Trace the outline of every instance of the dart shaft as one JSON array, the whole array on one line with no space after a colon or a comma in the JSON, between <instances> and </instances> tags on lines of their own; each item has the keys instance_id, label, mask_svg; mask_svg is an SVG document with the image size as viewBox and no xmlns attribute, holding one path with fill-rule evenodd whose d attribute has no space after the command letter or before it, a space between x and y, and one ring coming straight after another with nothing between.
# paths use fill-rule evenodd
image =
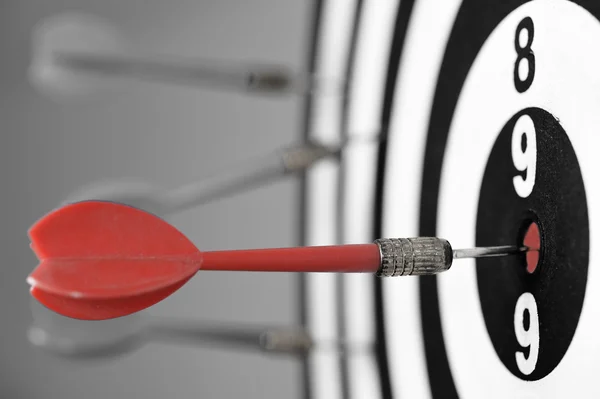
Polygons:
<instances>
[{"instance_id":1,"label":"dart shaft","mask_svg":"<svg viewBox=\"0 0 600 399\"><path fill-rule=\"evenodd\" d=\"M274 180L304 170L323 158L339 154L340 148L330 148L316 144L310 143L288 149L260 159L239 165L225 172L208 179L199 180L166 193L165 198L167 203L165 208L166 212L178 211L209 202Z\"/></svg>"},{"instance_id":2,"label":"dart shaft","mask_svg":"<svg viewBox=\"0 0 600 399\"><path fill-rule=\"evenodd\" d=\"M201 270L208 270L247 271L279 272L339 272L362 273L377 271L380 261L379 247L374 244L363 244L359 245L325 246L268 249L204 252Z\"/></svg>"},{"instance_id":3,"label":"dart shaft","mask_svg":"<svg viewBox=\"0 0 600 399\"><path fill-rule=\"evenodd\" d=\"M419 237L415 238L380 239L376 241L381 251L381 265L377 273L380 276L434 275L449 270L454 259L509 256L527 251L528 247L508 246L482 247L453 250L449 242L443 239L435 237Z\"/></svg>"},{"instance_id":4,"label":"dart shaft","mask_svg":"<svg viewBox=\"0 0 600 399\"><path fill-rule=\"evenodd\" d=\"M252 350L257 349L269 352L288 353L303 353L309 351L313 344L308 334L302 328L271 328L230 325L221 325L217 323L185 322L177 320L155 318L149 327L147 333L148 338L173 343L205 345L222 345Z\"/></svg>"},{"instance_id":5,"label":"dart shaft","mask_svg":"<svg viewBox=\"0 0 600 399\"><path fill-rule=\"evenodd\" d=\"M148 189L149 185L143 186L117 181L98 183L71 195L64 203L72 203L84 200L100 200L120 203L132 206L162 216L176 212L181 211L250 189L305 170L323 158L338 156L344 146L330 147L310 142L293 147L237 165L211 177L196 180L172 190Z\"/></svg>"},{"instance_id":6,"label":"dart shaft","mask_svg":"<svg viewBox=\"0 0 600 399\"><path fill-rule=\"evenodd\" d=\"M76 71L116 77L129 77L186 85L205 85L240 90L277 93L291 90L295 82L289 71L282 67L276 66L254 66L234 65L230 63L221 63L202 61L180 61L138 58L114 54L98 54L79 52L75 53L59 53L54 55L55 62L63 67Z\"/></svg>"}]
</instances>

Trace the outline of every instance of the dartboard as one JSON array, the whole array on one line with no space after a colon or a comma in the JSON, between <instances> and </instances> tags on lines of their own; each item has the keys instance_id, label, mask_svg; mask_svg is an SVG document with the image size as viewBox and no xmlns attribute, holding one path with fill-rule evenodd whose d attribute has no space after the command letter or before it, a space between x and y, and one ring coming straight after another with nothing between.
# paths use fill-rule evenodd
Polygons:
<instances>
[{"instance_id":1,"label":"dartboard","mask_svg":"<svg viewBox=\"0 0 600 399\"><path fill-rule=\"evenodd\" d=\"M307 113L307 136L330 142L350 140L340 163L322 163L308 173L305 183L304 220L307 245L362 242L379 237L440 236L461 247L523 243L527 231L533 227L539 231L542 248L538 260L518 257L466 261L452 271L438 276L379 279L368 276L306 276L304 282L306 326L320 339L339 339L370 350L350 349L344 355L312 353L306 367L308 392L315 397L433 397L598 397L600 390L591 382L596 369L598 316L593 261L593 206L597 189L594 179L598 129L597 59L593 44L600 33L600 6L593 2L547 1L506 1L502 2L417 0L396 2L328 1L318 5L313 68L316 73L347 81L346 96L313 98Z\"/></svg>"},{"instance_id":2,"label":"dartboard","mask_svg":"<svg viewBox=\"0 0 600 399\"><path fill-rule=\"evenodd\" d=\"M593 275L593 205L600 200L600 185L594 180L600 123L598 79L600 57L594 46L600 38L600 3L588 1L544 0L531 1L423 0L322 0L316 2L308 28L311 38L305 72L319 81L340 83L335 91L309 91L304 94L302 128L305 140L342 148L341 156L319 161L302 175L299 226L304 245L368 243L379 237L438 236L458 247L521 245L537 239L539 254L462 261L438 276L381 278L362 274L307 274L299 276L301 325L317 345L301 358L304 398L498 398L600 397L600 388L593 384L600 347L596 334L600 321L596 307L600 278Z\"/></svg>"}]
</instances>

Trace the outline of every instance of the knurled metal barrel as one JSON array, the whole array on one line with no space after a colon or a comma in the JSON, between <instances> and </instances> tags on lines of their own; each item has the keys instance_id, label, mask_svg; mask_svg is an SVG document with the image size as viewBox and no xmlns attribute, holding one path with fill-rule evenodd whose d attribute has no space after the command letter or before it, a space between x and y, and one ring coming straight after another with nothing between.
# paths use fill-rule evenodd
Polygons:
<instances>
[{"instance_id":1,"label":"knurled metal barrel","mask_svg":"<svg viewBox=\"0 0 600 399\"><path fill-rule=\"evenodd\" d=\"M305 331L298 329L292 329L288 330L280 329L275 329L273 330L268 330L262 333L259 340L262 348L267 351L293 353L302 353L307 352L313 347L313 342L309 335Z\"/></svg>"},{"instance_id":2,"label":"knurled metal barrel","mask_svg":"<svg viewBox=\"0 0 600 399\"><path fill-rule=\"evenodd\" d=\"M431 275L440 273L449 269L453 260L453 251L451 246L448 241L434 237L420 237L416 238L379 239L374 242L379 246L381 256L380 267L376 275L383 277L419 275Z\"/></svg>"},{"instance_id":3,"label":"knurled metal barrel","mask_svg":"<svg viewBox=\"0 0 600 399\"><path fill-rule=\"evenodd\" d=\"M268 70L270 71L250 72L247 76L247 84L249 89L259 91L281 92L289 88L292 84L292 78L288 72L283 70Z\"/></svg>"}]
</instances>

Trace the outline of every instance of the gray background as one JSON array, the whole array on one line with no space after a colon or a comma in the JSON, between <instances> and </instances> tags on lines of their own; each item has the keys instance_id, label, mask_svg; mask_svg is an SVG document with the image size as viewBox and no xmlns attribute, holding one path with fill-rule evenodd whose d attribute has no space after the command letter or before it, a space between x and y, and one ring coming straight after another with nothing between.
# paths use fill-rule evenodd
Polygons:
<instances>
[{"instance_id":1,"label":"gray background","mask_svg":"<svg viewBox=\"0 0 600 399\"><path fill-rule=\"evenodd\" d=\"M111 21L139 50L178 55L284 63L298 69L304 64L304 49L311 3L302 1L259 0L147 1L5 0L0 3L0 176L2 195L0 242L3 259L0 282L0 398L97 398L138 397L148 398L237 397L299 397L301 391L300 364L295 359L212 348L197 348L152 344L114 362L72 363L32 348L24 334L32 319L26 277L37 263L28 246L27 228L79 186L97 179L131 177L173 187L250 157L257 156L300 139L300 98L261 98L187 88L132 83L115 90L105 90L66 102L39 92L27 80L31 31L41 18L69 10L90 12ZM293 178L177 215L171 221L205 249L244 248L293 245L296 239L298 186ZM205 272L191 280L184 288L151 310L153 314L215 320L283 324L292 324L298 319L296 276Z\"/></svg>"}]
</instances>

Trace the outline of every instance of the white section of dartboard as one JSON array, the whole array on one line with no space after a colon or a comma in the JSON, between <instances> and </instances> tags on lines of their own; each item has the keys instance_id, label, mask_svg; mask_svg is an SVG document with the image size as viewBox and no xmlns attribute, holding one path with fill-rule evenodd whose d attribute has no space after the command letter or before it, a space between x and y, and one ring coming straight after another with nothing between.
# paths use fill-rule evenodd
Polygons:
<instances>
[{"instance_id":1,"label":"white section of dartboard","mask_svg":"<svg viewBox=\"0 0 600 399\"><path fill-rule=\"evenodd\" d=\"M384 186L383 235L387 237L409 237L419 235L418 227L422 166L430 112L440 66L450 32L460 4L460 0L424 0L416 1L409 24L395 91L389 134L388 153ZM414 277L385 279L383 283L385 329L392 388L394 397L405 398L427 398L431 396L423 344L419 299L418 280Z\"/></svg>"},{"instance_id":2,"label":"white section of dartboard","mask_svg":"<svg viewBox=\"0 0 600 399\"><path fill-rule=\"evenodd\" d=\"M542 398L600 398L600 386L597 381L600 352L598 305L600 301L600 274L595 265L598 255L594 235L600 228L600 219L595 204L600 204L600 185L596 172L600 166L599 148L600 108L600 52L592 51L600 40L600 22L578 5L562 0L549 0L544 2L535 1L521 6L506 17L488 38L472 67L460 97L450 131L442 175L438 218L439 234L458 247L469 247L475 244L476 211L482 178L491 149L501 129L512 116L526 107L535 106L546 110L559 119L568 136L577 155L586 190L590 229L589 264L586 294L578 326L569 348L559 365L543 379L531 382L521 380L508 371L495 352L486 328L479 300L474 261L466 260L454 270L439 277L438 286L445 344L456 387L461 398L496 398L519 397ZM535 27L535 35L532 47L537 62L533 85L523 94L515 92L512 73L515 59L513 42L516 25L525 16L532 17Z\"/></svg>"},{"instance_id":3,"label":"white section of dartboard","mask_svg":"<svg viewBox=\"0 0 600 399\"><path fill-rule=\"evenodd\" d=\"M324 160L309 170L306 177L306 245L330 245L337 244L337 202L339 174L339 163L334 160ZM340 81L344 78L355 9L355 0L331 0L324 3L320 22L321 26L317 46L316 74L325 81ZM338 340L337 314L340 310L336 294L335 274L314 274L306 275L306 295L307 327L310 334L319 343L330 343ZM337 352L329 350L315 350L308 356L309 378L311 396L315 398L340 398L342 394L340 364ZM313 98L312 118L309 128L309 138L328 145L338 145L341 141L341 120L342 98L338 95L318 95Z\"/></svg>"},{"instance_id":4,"label":"white section of dartboard","mask_svg":"<svg viewBox=\"0 0 600 399\"><path fill-rule=\"evenodd\" d=\"M388 61L398 1L392 0L384 2L369 1L363 3L361 12L353 63L353 72L350 84L347 133L350 138L350 143L343 153L342 165L344 178L342 200L343 204L342 239L344 244L367 243L372 241L374 198L377 159L379 143L376 139L380 132L381 106L383 98ZM345 340L360 349L347 356L349 392L351 398L367 398L377 399L381 394L376 356L371 349L375 341L374 286L373 276L369 274L348 274L341 277L344 288L343 308Z\"/></svg>"},{"instance_id":5,"label":"white section of dartboard","mask_svg":"<svg viewBox=\"0 0 600 399\"><path fill-rule=\"evenodd\" d=\"M387 74L389 54L397 11L400 0L390 0L384 2L370 1L364 2L362 14L355 52L353 77L350 88L349 123L351 136L356 138L361 142L379 135L383 98Z\"/></svg>"},{"instance_id":6,"label":"white section of dartboard","mask_svg":"<svg viewBox=\"0 0 600 399\"><path fill-rule=\"evenodd\" d=\"M345 170L344 199L345 206L344 213L344 243L364 243L372 241L373 217L373 204L375 184L376 162L378 144L373 142L351 144L346 148L342 166ZM360 348L371 348L375 341L374 292L373 274L349 274L342 277L344 286L343 311L345 315L345 340ZM370 350L362 350L355 352L351 352L347 358L348 364L348 378L350 398L362 398L367 397L375 399L381 396L381 389L378 377L378 370L374 352Z\"/></svg>"}]
</instances>

